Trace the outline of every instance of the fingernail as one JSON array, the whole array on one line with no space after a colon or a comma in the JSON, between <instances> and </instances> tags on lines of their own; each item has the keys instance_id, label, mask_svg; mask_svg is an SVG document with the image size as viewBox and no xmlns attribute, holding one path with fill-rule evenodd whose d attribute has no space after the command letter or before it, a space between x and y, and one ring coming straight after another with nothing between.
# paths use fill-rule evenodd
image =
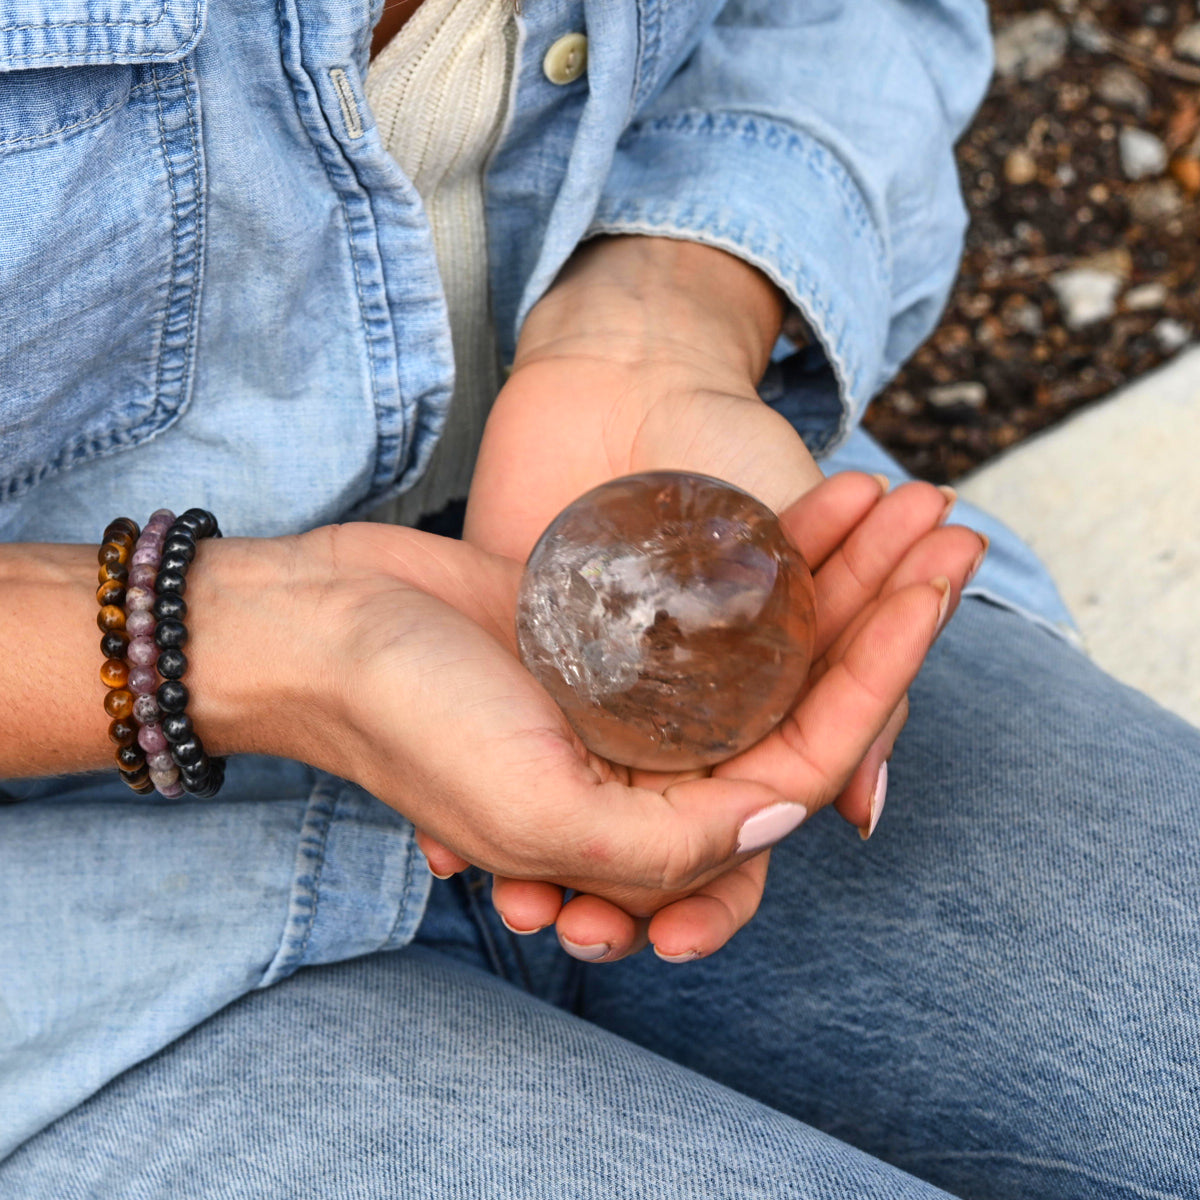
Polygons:
<instances>
[{"instance_id":1,"label":"fingernail","mask_svg":"<svg viewBox=\"0 0 1200 1200\"><path fill-rule=\"evenodd\" d=\"M890 491L891 485L891 481L886 475L879 473L875 473L871 476L879 483L881 490L881 494L885 495Z\"/></svg>"},{"instance_id":2,"label":"fingernail","mask_svg":"<svg viewBox=\"0 0 1200 1200\"><path fill-rule=\"evenodd\" d=\"M664 961L670 963L682 963L694 960L701 956L698 950L690 950L681 954L671 955L665 954L655 945L654 951L657 956Z\"/></svg>"},{"instance_id":3,"label":"fingernail","mask_svg":"<svg viewBox=\"0 0 1200 1200\"><path fill-rule=\"evenodd\" d=\"M427 866L431 875L440 880L448 880L458 873L453 871L446 874L442 874L434 870L432 866L427 863Z\"/></svg>"},{"instance_id":4,"label":"fingernail","mask_svg":"<svg viewBox=\"0 0 1200 1200\"><path fill-rule=\"evenodd\" d=\"M586 944L577 944L560 934L559 941L565 951L573 957L583 962L593 962L602 958L609 953L611 947L609 943Z\"/></svg>"},{"instance_id":5,"label":"fingernail","mask_svg":"<svg viewBox=\"0 0 1200 1200\"><path fill-rule=\"evenodd\" d=\"M977 556L973 561L964 582L964 587L971 582L981 567L987 555L990 545L990 540L986 534L978 533L983 543L983 547Z\"/></svg>"},{"instance_id":6,"label":"fingernail","mask_svg":"<svg viewBox=\"0 0 1200 1200\"><path fill-rule=\"evenodd\" d=\"M875 830L885 805L888 779L888 764L886 760L880 766L875 785L871 798L868 823L859 829L860 837L864 840L869 839Z\"/></svg>"},{"instance_id":7,"label":"fingernail","mask_svg":"<svg viewBox=\"0 0 1200 1200\"><path fill-rule=\"evenodd\" d=\"M934 632L935 636L941 631L947 619L952 592L951 586L947 576L938 576L931 581L931 585L939 590L942 594L937 613L937 621Z\"/></svg>"},{"instance_id":8,"label":"fingernail","mask_svg":"<svg viewBox=\"0 0 1200 1200\"><path fill-rule=\"evenodd\" d=\"M946 501L946 506L942 515L938 523L943 525L948 518L957 500L958 495L955 489L948 485L940 485L937 490L942 494Z\"/></svg>"},{"instance_id":9,"label":"fingernail","mask_svg":"<svg viewBox=\"0 0 1200 1200\"><path fill-rule=\"evenodd\" d=\"M524 936L531 935L540 932L545 926L540 926L530 929L521 929L514 926L505 918L504 914L497 910L497 914L503 925L511 932L517 935Z\"/></svg>"},{"instance_id":10,"label":"fingernail","mask_svg":"<svg viewBox=\"0 0 1200 1200\"><path fill-rule=\"evenodd\" d=\"M797 828L808 816L807 809L802 805L784 802L769 806L753 814L742 824L739 834L736 852L741 853L757 851L772 845Z\"/></svg>"}]
</instances>

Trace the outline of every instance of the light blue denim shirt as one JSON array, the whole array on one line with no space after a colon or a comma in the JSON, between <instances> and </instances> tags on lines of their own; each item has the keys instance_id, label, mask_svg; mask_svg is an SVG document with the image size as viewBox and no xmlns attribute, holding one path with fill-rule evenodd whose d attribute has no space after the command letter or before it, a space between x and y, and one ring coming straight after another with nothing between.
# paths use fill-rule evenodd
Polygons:
<instances>
[{"instance_id":1,"label":"light blue denim shirt","mask_svg":"<svg viewBox=\"0 0 1200 1200\"><path fill-rule=\"evenodd\" d=\"M325 0L0 0L0 539L91 542L113 515L205 505L232 535L277 535L367 511L420 476L454 387L450 336L428 223L415 190L384 150L362 92L371 30L382 5ZM832 465L880 465L867 439L851 434L867 402L931 329L956 270L964 219L951 147L982 93L990 66L983 0L524 0L507 121L486 179L493 312L502 354L510 359L522 321L581 239L603 232L655 233L706 242L743 257L774 279L809 324L813 346L774 361L762 390ZM265 986L298 966L404 944L420 919L428 881L406 822L356 790L295 765L252 760L235 765L218 801L167 806L137 800L111 780L6 785L27 802L0 809L0 1156L119 1073L252 987ZM1051 584L1016 539L991 525L995 546L975 589L1054 627L1068 622ZM542 69L548 48L570 31L588 35L587 74L563 86Z\"/></svg>"}]
</instances>

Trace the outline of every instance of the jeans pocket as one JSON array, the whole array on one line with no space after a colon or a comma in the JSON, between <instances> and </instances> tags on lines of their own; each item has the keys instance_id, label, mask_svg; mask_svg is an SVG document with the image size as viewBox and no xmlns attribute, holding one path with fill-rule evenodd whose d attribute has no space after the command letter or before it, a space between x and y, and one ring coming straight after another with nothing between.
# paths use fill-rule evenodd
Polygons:
<instances>
[{"instance_id":1,"label":"jeans pocket","mask_svg":"<svg viewBox=\"0 0 1200 1200\"><path fill-rule=\"evenodd\" d=\"M33 51L5 58L0 40L0 502L14 499L53 473L143 441L173 420L187 404L199 294L203 220L203 167L198 93L187 59L149 62L119 61L136 56L134 42L104 52L112 61L94 62L94 51L58 66L24 68L22 61L37 61Z\"/></svg>"}]
</instances>

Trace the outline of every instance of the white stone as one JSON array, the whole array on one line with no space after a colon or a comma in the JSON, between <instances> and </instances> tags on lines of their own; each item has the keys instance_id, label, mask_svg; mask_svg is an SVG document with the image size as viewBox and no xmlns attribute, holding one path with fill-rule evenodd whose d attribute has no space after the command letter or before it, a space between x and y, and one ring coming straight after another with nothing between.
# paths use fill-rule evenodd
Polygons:
<instances>
[{"instance_id":1,"label":"white stone","mask_svg":"<svg viewBox=\"0 0 1200 1200\"><path fill-rule=\"evenodd\" d=\"M1131 288L1124 296L1123 305L1126 310L1132 312L1156 310L1160 308L1165 304L1168 297L1168 290L1162 283L1154 282Z\"/></svg>"},{"instance_id":2,"label":"white stone","mask_svg":"<svg viewBox=\"0 0 1200 1200\"><path fill-rule=\"evenodd\" d=\"M1168 366L1035 439L1025 442L955 485L963 497L999 517L1025 538L1048 566L1098 665L1200 726L1200 539L1195 531L1200 507L1200 471L1196 471L1196 447L1200 445L1200 348L1183 353Z\"/></svg>"},{"instance_id":3,"label":"white stone","mask_svg":"<svg viewBox=\"0 0 1200 1200\"><path fill-rule=\"evenodd\" d=\"M1102 72L1096 86L1097 95L1108 105L1129 110L1140 116L1144 116L1149 110L1151 103L1151 94L1149 88L1139 77L1126 67L1119 65L1111 65Z\"/></svg>"},{"instance_id":4,"label":"white stone","mask_svg":"<svg viewBox=\"0 0 1200 1200\"><path fill-rule=\"evenodd\" d=\"M1080 268L1062 272L1051 277L1050 284L1063 311L1064 322L1070 329L1079 329L1112 316L1116 309L1116 301L1122 282L1119 276L1111 272L1085 268Z\"/></svg>"},{"instance_id":5,"label":"white stone","mask_svg":"<svg viewBox=\"0 0 1200 1200\"><path fill-rule=\"evenodd\" d=\"M1154 135L1144 130L1131 127L1121 129L1118 142L1122 170L1130 180L1139 180L1159 175L1167 168L1168 154L1162 141Z\"/></svg>"},{"instance_id":6,"label":"white stone","mask_svg":"<svg viewBox=\"0 0 1200 1200\"><path fill-rule=\"evenodd\" d=\"M1179 350L1191 340L1192 331L1189 326L1173 318L1166 317L1158 321L1152 329L1152 333L1164 353L1171 354Z\"/></svg>"},{"instance_id":7,"label":"white stone","mask_svg":"<svg viewBox=\"0 0 1200 1200\"><path fill-rule=\"evenodd\" d=\"M1011 20L997 31L994 42L996 69L1002 77L1026 80L1036 79L1059 66L1064 58L1068 40L1066 28L1052 13L1043 11Z\"/></svg>"},{"instance_id":8,"label":"white stone","mask_svg":"<svg viewBox=\"0 0 1200 1200\"><path fill-rule=\"evenodd\" d=\"M985 385L978 382L962 382L946 385L936 386L929 389L926 395L927 402L935 408L949 408L959 406L974 408L982 408L986 402L987 394Z\"/></svg>"},{"instance_id":9,"label":"white stone","mask_svg":"<svg viewBox=\"0 0 1200 1200\"><path fill-rule=\"evenodd\" d=\"M1195 61L1200 61L1200 22L1196 22L1184 28L1176 37L1173 42L1173 50L1177 56Z\"/></svg>"}]
</instances>

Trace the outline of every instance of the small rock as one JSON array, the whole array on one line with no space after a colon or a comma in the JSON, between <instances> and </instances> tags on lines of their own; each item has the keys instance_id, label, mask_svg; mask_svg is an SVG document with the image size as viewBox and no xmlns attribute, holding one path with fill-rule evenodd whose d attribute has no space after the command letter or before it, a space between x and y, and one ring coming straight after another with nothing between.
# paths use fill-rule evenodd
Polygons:
<instances>
[{"instance_id":1,"label":"small rock","mask_svg":"<svg viewBox=\"0 0 1200 1200\"><path fill-rule=\"evenodd\" d=\"M1109 36L1090 13L1083 13L1072 23L1071 32L1072 39L1078 47L1089 53L1099 54L1108 52L1110 44Z\"/></svg>"},{"instance_id":2,"label":"small rock","mask_svg":"<svg viewBox=\"0 0 1200 1200\"><path fill-rule=\"evenodd\" d=\"M1024 297L1019 297L1006 303L1002 312L1002 318L1006 325L1015 331L1035 336L1043 330L1044 324L1040 308Z\"/></svg>"},{"instance_id":3,"label":"small rock","mask_svg":"<svg viewBox=\"0 0 1200 1200\"><path fill-rule=\"evenodd\" d=\"M945 409L962 406L974 409L983 408L987 399L987 390L983 383L976 382L963 382L929 388L926 397L927 402L937 409Z\"/></svg>"},{"instance_id":4,"label":"small rock","mask_svg":"<svg viewBox=\"0 0 1200 1200\"><path fill-rule=\"evenodd\" d=\"M1146 28L1164 28L1172 24L1172 11L1165 3L1152 3L1143 10L1142 23Z\"/></svg>"},{"instance_id":5,"label":"small rock","mask_svg":"<svg viewBox=\"0 0 1200 1200\"><path fill-rule=\"evenodd\" d=\"M905 390L897 389L890 394L890 403L895 412L904 416L912 416L920 410L920 406L913 394Z\"/></svg>"},{"instance_id":6,"label":"small rock","mask_svg":"<svg viewBox=\"0 0 1200 1200\"><path fill-rule=\"evenodd\" d=\"M1168 297L1168 290L1162 283L1152 282L1132 288L1125 294L1123 302L1124 308L1129 312L1149 311L1162 308Z\"/></svg>"},{"instance_id":7,"label":"small rock","mask_svg":"<svg viewBox=\"0 0 1200 1200\"><path fill-rule=\"evenodd\" d=\"M1187 26L1176 36L1172 44L1174 53L1180 57L1200 62L1200 20Z\"/></svg>"},{"instance_id":8,"label":"small rock","mask_svg":"<svg viewBox=\"0 0 1200 1200\"><path fill-rule=\"evenodd\" d=\"M1183 189L1188 195L1193 196L1200 194L1200 158L1188 156L1178 156L1171 161L1170 170L1171 176Z\"/></svg>"},{"instance_id":9,"label":"small rock","mask_svg":"<svg viewBox=\"0 0 1200 1200\"><path fill-rule=\"evenodd\" d=\"M1163 174L1168 162L1168 154L1162 141L1147 131L1127 126L1120 131L1118 145L1122 170L1128 179L1139 180Z\"/></svg>"},{"instance_id":10,"label":"small rock","mask_svg":"<svg viewBox=\"0 0 1200 1200\"><path fill-rule=\"evenodd\" d=\"M1126 246L1117 246L1082 258L1072 262L1073 269L1087 269L1116 275L1123 283L1128 281L1132 274L1133 268L1132 255Z\"/></svg>"},{"instance_id":11,"label":"small rock","mask_svg":"<svg viewBox=\"0 0 1200 1200\"><path fill-rule=\"evenodd\" d=\"M1077 330L1112 316L1116 309L1116 299L1122 284L1121 278L1115 273L1087 268L1078 268L1061 272L1051 277L1050 284L1062 309L1064 322L1069 329Z\"/></svg>"},{"instance_id":12,"label":"small rock","mask_svg":"<svg viewBox=\"0 0 1200 1200\"><path fill-rule=\"evenodd\" d=\"M1162 319L1155 324L1151 332L1164 353L1171 354L1179 350L1191 340L1192 334L1191 327L1173 318L1166 317Z\"/></svg>"},{"instance_id":13,"label":"small rock","mask_svg":"<svg viewBox=\"0 0 1200 1200\"><path fill-rule=\"evenodd\" d=\"M1059 66L1064 58L1068 41L1066 29L1052 13L1044 11L1013 19L998 30L995 37L995 59L997 72L1003 77L1029 81L1038 78Z\"/></svg>"},{"instance_id":14,"label":"small rock","mask_svg":"<svg viewBox=\"0 0 1200 1200\"><path fill-rule=\"evenodd\" d=\"M1143 185L1133 190L1129 200L1130 212L1135 221L1146 224L1155 224L1166 221L1182 212L1185 204L1183 196L1179 188L1173 181L1164 180Z\"/></svg>"},{"instance_id":15,"label":"small rock","mask_svg":"<svg viewBox=\"0 0 1200 1200\"><path fill-rule=\"evenodd\" d=\"M1151 104L1151 93L1147 85L1133 72L1124 66L1111 65L1102 72L1096 86L1097 95L1109 106L1129 110L1139 116L1145 116L1149 111Z\"/></svg>"},{"instance_id":16,"label":"small rock","mask_svg":"<svg viewBox=\"0 0 1200 1200\"><path fill-rule=\"evenodd\" d=\"M1016 148L1007 155L1004 162L1004 175L1007 182L1015 186L1024 186L1034 181L1037 177L1038 171L1036 161L1030 153L1023 148Z\"/></svg>"}]
</instances>

